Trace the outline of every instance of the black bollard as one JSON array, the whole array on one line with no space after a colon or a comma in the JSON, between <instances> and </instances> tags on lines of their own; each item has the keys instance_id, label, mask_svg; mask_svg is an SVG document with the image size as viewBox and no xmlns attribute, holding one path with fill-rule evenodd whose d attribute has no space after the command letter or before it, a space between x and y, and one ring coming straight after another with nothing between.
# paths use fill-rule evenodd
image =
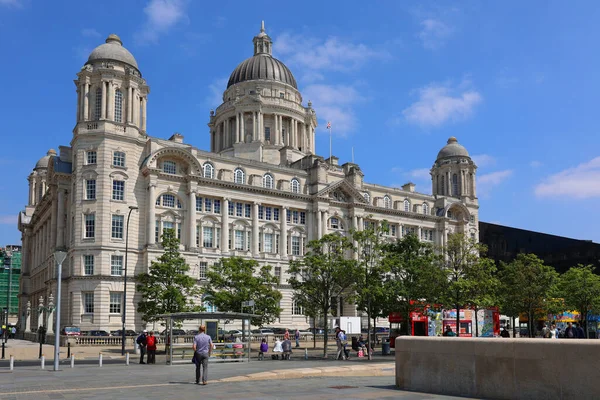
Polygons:
<instances>
[{"instance_id":1,"label":"black bollard","mask_svg":"<svg viewBox=\"0 0 600 400\"><path fill-rule=\"evenodd\" d=\"M70 341L68 341L67 344L67 358L70 358L71 356Z\"/></svg>"},{"instance_id":2,"label":"black bollard","mask_svg":"<svg viewBox=\"0 0 600 400\"><path fill-rule=\"evenodd\" d=\"M2 355L1 353L2 357L0 358L5 359L5 344L6 343L2 342Z\"/></svg>"},{"instance_id":3,"label":"black bollard","mask_svg":"<svg viewBox=\"0 0 600 400\"><path fill-rule=\"evenodd\" d=\"M38 358L41 359L42 355L43 348L42 347L43 345L41 341L40 340L39 354Z\"/></svg>"}]
</instances>

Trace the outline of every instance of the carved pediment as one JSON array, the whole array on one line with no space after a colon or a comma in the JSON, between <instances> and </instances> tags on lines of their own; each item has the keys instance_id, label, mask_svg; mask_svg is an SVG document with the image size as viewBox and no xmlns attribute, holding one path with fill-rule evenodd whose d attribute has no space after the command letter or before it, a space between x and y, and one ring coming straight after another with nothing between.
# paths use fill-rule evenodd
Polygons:
<instances>
[{"instance_id":1,"label":"carved pediment","mask_svg":"<svg viewBox=\"0 0 600 400\"><path fill-rule=\"evenodd\" d=\"M320 191L314 196L319 197L329 197L333 201L343 202L348 203L353 203L368 204L363 195L363 194L356 189L349 183L345 180L341 180L331 184L326 187Z\"/></svg>"}]
</instances>

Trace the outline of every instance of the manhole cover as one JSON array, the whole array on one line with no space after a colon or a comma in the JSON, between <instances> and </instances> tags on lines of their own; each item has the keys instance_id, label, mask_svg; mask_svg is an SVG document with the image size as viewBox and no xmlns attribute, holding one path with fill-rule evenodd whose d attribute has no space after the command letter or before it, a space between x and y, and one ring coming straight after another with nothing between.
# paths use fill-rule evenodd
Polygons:
<instances>
[{"instance_id":1,"label":"manhole cover","mask_svg":"<svg viewBox=\"0 0 600 400\"><path fill-rule=\"evenodd\" d=\"M336 389L348 389L359 388L356 386L350 386L344 385L340 385L338 386L332 386L329 388Z\"/></svg>"}]
</instances>

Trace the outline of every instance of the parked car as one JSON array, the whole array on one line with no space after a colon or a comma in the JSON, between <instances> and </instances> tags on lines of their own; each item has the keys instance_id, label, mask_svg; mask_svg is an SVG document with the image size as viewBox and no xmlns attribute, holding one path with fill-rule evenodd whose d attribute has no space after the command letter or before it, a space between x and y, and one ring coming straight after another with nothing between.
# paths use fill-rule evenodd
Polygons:
<instances>
[{"instance_id":1,"label":"parked car","mask_svg":"<svg viewBox=\"0 0 600 400\"><path fill-rule=\"evenodd\" d=\"M79 327L64 327L62 330L61 334L63 335L70 336L79 336L81 335L81 331Z\"/></svg>"},{"instance_id":2,"label":"parked car","mask_svg":"<svg viewBox=\"0 0 600 400\"><path fill-rule=\"evenodd\" d=\"M175 336L187 335L186 331L185 331L182 329L173 329L172 331L172 335ZM166 336L167 330L165 330L159 334L162 336Z\"/></svg>"},{"instance_id":3,"label":"parked car","mask_svg":"<svg viewBox=\"0 0 600 400\"><path fill-rule=\"evenodd\" d=\"M274 333L271 329L261 328L259 329L255 329L251 331L252 335L261 336L269 336L274 335Z\"/></svg>"},{"instance_id":4,"label":"parked car","mask_svg":"<svg viewBox=\"0 0 600 400\"><path fill-rule=\"evenodd\" d=\"M226 334L226 336L230 336L233 335L235 337L241 337L242 335L242 331L238 329L232 329L234 330L229 330Z\"/></svg>"},{"instance_id":5,"label":"parked car","mask_svg":"<svg viewBox=\"0 0 600 400\"><path fill-rule=\"evenodd\" d=\"M263 329L271 330L275 335L284 335L287 328L271 327L267 327ZM292 333L292 330L289 330L290 334Z\"/></svg>"},{"instance_id":6,"label":"parked car","mask_svg":"<svg viewBox=\"0 0 600 400\"><path fill-rule=\"evenodd\" d=\"M111 336L121 337L122 335L122 331L120 330L110 331ZM137 336L137 334L135 331L131 330L125 330L125 336Z\"/></svg>"},{"instance_id":7,"label":"parked car","mask_svg":"<svg viewBox=\"0 0 600 400\"><path fill-rule=\"evenodd\" d=\"M110 335L107 331L103 330L92 330L89 332L89 336L98 336L102 337L106 336L110 336Z\"/></svg>"},{"instance_id":8,"label":"parked car","mask_svg":"<svg viewBox=\"0 0 600 400\"><path fill-rule=\"evenodd\" d=\"M313 334L310 330L306 329L302 329L304 330L299 330L301 337L304 336L313 336ZM291 333L295 333L295 329L294 331Z\"/></svg>"}]
</instances>

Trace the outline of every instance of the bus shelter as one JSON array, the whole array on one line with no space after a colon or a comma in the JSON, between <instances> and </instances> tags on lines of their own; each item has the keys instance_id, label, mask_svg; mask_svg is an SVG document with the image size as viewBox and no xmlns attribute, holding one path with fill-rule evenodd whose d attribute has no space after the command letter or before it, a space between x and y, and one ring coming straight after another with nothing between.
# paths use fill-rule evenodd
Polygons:
<instances>
[{"instance_id":1,"label":"bus shelter","mask_svg":"<svg viewBox=\"0 0 600 400\"><path fill-rule=\"evenodd\" d=\"M193 355L193 335L173 335L173 329L177 322L195 320L201 325L205 325L207 329L206 332L213 340L214 347L209 362L242 362L250 360L251 335L250 334L250 319L261 316L254 314L226 312L182 312L180 313L174 313L158 315L157 317L165 320L166 324L165 341L167 352L166 362L171 365L185 363L191 363ZM219 342L219 324L221 321L229 323L237 320L242 322L241 337L237 337L233 342Z\"/></svg>"}]
</instances>

